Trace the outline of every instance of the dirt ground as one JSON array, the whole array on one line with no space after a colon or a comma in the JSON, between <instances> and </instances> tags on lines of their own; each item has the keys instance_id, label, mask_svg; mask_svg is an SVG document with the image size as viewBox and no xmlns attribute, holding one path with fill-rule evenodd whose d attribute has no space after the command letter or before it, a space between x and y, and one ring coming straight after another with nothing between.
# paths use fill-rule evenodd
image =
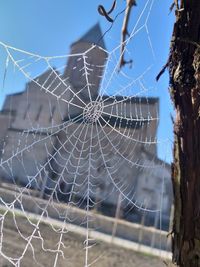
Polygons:
<instances>
[{"instance_id":1,"label":"dirt ground","mask_svg":"<svg viewBox=\"0 0 200 267\"><path fill-rule=\"evenodd\" d=\"M13 258L19 258L24 252L24 255L18 263L17 267L32 267L43 266L48 267L52 266L65 267L83 267L87 266L102 267L153 267L162 267L166 266L162 259L129 250L123 249L115 246L92 240L90 240L88 255L88 265L85 264L86 255L87 255L84 242L85 238L79 235L70 232L64 231L63 234L62 242L59 242L61 235L61 229L56 228L52 229L52 227L44 223L40 223L37 229L31 223L37 224L37 222L30 222L26 219L22 217L9 215L4 219L3 234L3 241L2 252L6 255ZM0 267L10 267L14 265L0 255ZM65 258L59 252L57 258L55 250L58 249L59 243ZM31 241L26 252L24 249L29 242ZM34 229L36 229L33 236L30 235L33 233ZM16 227L17 224L18 230Z\"/></svg>"}]
</instances>

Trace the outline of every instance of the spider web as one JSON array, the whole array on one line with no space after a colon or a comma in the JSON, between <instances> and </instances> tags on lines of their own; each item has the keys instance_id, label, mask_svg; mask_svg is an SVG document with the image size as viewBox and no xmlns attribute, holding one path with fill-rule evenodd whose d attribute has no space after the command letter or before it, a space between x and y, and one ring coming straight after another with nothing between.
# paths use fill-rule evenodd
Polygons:
<instances>
[{"instance_id":1,"label":"spider web","mask_svg":"<svg viewBox=\"0 0 200 267\"><path fill-rule=\"evenodd\" d=\"M104 205L116 206L119 199L121 209L130 211L135 210L142 212L156 213L161 210L164 184L164 174L160 170L165 168L164 163L157 160L156 149L158 142L156 138L156 130L159 118L158 113L158 103L154 100L144 96L148 91L145 84L145 76L151 69L151 65L135 77L130 77L123 71L119 72L120 46L116 47L110 52L97 45L93 44L86 47L79 53L73 53L69 55L46 57L18 49L0 41L1 49L5 57L5 69L2 79L3 88L9 75L18 76L26 79L26 87L23 93L8 97L4 106L5 113L10 119L7 132L1 141L1 156L0 169L2 177L13 185L14 194L7 194L5 189L0 199L2 208L0 216L0 255L14 266L22 266L25 254L29 253L34 260L36 265L43 266L36 254L36 246L40 246L44 253L52 255L52 266L58 266L61 258L65 259L66 263L70 263L70 257L64 253L65 246L64 239L71 231L71 225L79 225L85 229L85 236L83 244L84 257L84 266L90 266L98 260L89 257L91 251L96 243L90 236L90 230L98 228L96 212L103 209ZM152 206L154 195L140 196L136 189L136 185L142 173L147 176L157 173L162 176L162 183L157 189L157 205ZM153 1L147 1L126 43L126 53L128 53L128 43L142 31L146 34L150 51L154 54L148 30L148 21ZM8 253L6 247L6 239L8 234L5 229L8 218L12 218L13 224L23 245L18 253ZM47 247L41 226L44 218L49 218L48 224L54 234L56 240L54 247ZM28 233L24 232L21 225L21 221L16 215L16 207L23 212L24 220L29 227ZM93 58L96 53L106 60L94 64ZM55 227L50 218L55 218L62 222L61 227ZM36 213L37 217L32 221L27 214L27 210Z\"/></svg>"}]
</instances>

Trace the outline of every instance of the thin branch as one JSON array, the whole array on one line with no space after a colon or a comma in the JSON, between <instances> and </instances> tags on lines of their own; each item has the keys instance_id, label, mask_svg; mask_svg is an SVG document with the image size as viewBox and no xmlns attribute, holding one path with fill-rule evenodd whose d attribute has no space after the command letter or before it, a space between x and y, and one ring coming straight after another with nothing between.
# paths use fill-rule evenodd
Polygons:
<instances>
[{"instance_id":1,"label":"thin branch","mask_svg":"<svg viewBox=\"0 0 200 267\"><path fill-rule=\"evenodd\" d=\"M136 1L134 0L126 0L126 6L123 24L121 34L121 45L120 54L119 71L124 65L128 64L132 65L132 59L127 61L127 60L124 59L125 47L126 47L127 35L128 37L130 36L128 32L128 25L132 8L134 6L136 6ZM114 1L110 10L108 11L105 10L104 6L100 5L98 7L98 11L100 15L104 16L107 20L113 24L115 19L111 18L110 15L112 13L116 6L116 1L118 0L114 0ZM120 14L122 13L121 11Z\"/></svg>"},{"instance_id":2,"label":"thin branch","mask_svg":"<svg viewBox=\"0 0 200 267\"><path fill-rule=\"evenodd\" d=\"M108 11L105 10L104 6L100 5L98 7L98 11L100 15L105 16L105 17L109 22L113 23L114 21L109 15L112 13L115 8L116 4L116 0L114 0L114 1L110 10Z\"/></svg>"},{"instance_id":3,"label":"thin branch","mask_svg":"<svg viewBox=\"0 0 200 267\"><path fill-rule=\"evenodd\" d=\"M126 6L126 10L123 23L121 34L121 49L120 54L121 60L120 58L119 68L120 68L127 64L131 64L132 62L132 60L127 61L124 59L124 55L126 43L126 39L128 35L129 38L128 28L128 25L132 8L134 6L136 6L136 4L135 0L127 0Z\"/></svg>"},{"instance_id":4,"label":"thin branch","mask_svg":"<svg viewBox=\"0 0 200 267\"><path fill-rule=\"evenodd\" d=\"M164 73L167 68L168 68L169 64L169 59L166 64L163 66L161 70L156 77L156 80L157 82Z\"/></svg>"}]
</instances>

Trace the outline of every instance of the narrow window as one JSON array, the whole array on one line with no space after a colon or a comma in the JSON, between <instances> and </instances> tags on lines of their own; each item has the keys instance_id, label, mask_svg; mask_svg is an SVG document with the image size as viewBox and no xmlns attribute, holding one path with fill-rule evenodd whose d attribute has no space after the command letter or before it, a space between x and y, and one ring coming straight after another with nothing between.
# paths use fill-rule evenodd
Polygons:
<instances>
[{"instance_id":1,"label":"narrow window","mask_svg":"<svg viewBox=\"0 0 200 267\"><path fill-rule=\"evenodd\" d=\"M53 118L56 108L55 105L54 105L51 110L50 113L49 122L51 122Z\"/></svg>"},{"instance_id":2,"label":"narrow window","mask_svg":"<svg viewBox=\"0 0 200 267\"><path fill-rule=\"evenodd\" d=\"M25 120L27 116L28 112L30 108L30 104L29 102L25 110L23 118Z\"/></svg>"},{"instance_id":3,"label":"narrow window","mask_svg":"<svg viewBox=\"0 0 200 267\"><path fill-rule=\"evenodd\" d=\"M40 105L38 112L36 116L35 121L38 121L42 110L44 108L42 107L44 106Z\"/></svg>"}]
</instances>

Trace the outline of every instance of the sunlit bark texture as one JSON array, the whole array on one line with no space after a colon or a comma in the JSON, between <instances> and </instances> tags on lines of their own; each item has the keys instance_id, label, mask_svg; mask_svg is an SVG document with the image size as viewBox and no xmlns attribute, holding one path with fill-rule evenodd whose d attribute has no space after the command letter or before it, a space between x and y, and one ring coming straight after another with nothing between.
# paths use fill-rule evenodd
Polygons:
<instances>
[{"instance_id":1,"label":"sunlit bark texture","mask_svg":"<svg viewBox=\"0 0 200 267\"><path fill-rule=\"evenodd\" d=\"M173 31L169 61L168 63L170 76L170 92L176 111L176 115L174 125L174 134L175 138L174 149L174 162L172 166L172 176L174 192L175 212L174 216L173 235L172 249L173 253L173 260L178 266L185 267L200 267L200 0L183 0L176 4L176 20Z\"/></svg>"}]
</instances>

